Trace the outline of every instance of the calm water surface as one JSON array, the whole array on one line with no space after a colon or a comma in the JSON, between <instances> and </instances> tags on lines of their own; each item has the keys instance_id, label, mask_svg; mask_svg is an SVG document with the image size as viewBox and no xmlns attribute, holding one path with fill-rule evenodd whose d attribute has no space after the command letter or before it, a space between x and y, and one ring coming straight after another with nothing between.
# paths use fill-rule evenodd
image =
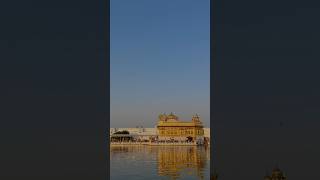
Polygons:
<instances>
[{"instance_id":1,"label":"calm water surface","mask_svg":"<svg viewBox=\"0 0 320 180\"><path fill-rule=\"evenodd\" d=\"M178 146L112 146L110 149L110 174L111 180L209 180L210 158L210 149L206 147Z\"/></svg>"}]
</instances>

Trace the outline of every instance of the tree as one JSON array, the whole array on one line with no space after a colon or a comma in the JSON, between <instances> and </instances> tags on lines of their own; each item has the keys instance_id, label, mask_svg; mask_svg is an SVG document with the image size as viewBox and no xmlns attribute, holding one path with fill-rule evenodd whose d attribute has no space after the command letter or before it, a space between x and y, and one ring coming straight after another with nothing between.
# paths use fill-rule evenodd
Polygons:
<instances>
[{"instance_id":1,"label":"tree","mask_svg":"<svg viewBox=\"0 0 320 180\"><path fill-rule=\"evenodd\" d=\"M130 134L129 131L125 130L121 131L120 131L113 133L116 134Z\"/></svg>"}]
</instances>

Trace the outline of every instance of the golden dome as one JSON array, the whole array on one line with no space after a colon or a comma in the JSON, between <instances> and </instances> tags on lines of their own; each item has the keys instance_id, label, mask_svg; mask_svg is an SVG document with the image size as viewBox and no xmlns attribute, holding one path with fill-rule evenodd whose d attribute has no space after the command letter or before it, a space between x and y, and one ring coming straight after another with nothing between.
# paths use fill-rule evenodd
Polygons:
<instances>
[{"instance_id":1,"label":"golden dome","mask_svg":"<svg viewBox=\"0 0 320 180\"><path fill-rule=\"evenodd\" d=\"M179 120L178 119L178 117L171 112L167 117L167 119Z\"/></svg>"}]
</instances>

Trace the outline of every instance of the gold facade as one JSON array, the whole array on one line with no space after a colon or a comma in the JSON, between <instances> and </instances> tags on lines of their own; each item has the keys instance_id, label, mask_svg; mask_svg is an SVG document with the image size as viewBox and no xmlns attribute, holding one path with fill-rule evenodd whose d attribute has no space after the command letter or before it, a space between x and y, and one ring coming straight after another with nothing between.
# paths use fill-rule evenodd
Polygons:
<instances>
[{"instance_id":1,"label":"gold facade","mask_svg":"<svg viewBox=\"0 0 320 180\"><path fill-rule=\"evenodd\" d=\"M190 122L182 121L178 120L180 119L172 113L170 115L160 114L159 116L159 120L157 126L158 136L160 140L165 140L163 139L170 140L178 140L182 141L186 140L193 141L197 141L203 139L204 134L203 125L198 115L193 116L192 120Z\"/></svg>"}]
</instances>

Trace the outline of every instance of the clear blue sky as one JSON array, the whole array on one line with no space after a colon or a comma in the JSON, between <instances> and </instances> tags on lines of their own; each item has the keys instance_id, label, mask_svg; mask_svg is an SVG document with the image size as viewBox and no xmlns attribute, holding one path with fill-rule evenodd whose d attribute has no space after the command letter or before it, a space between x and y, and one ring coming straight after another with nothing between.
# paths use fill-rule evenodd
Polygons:
<instances>
[{"instance_id":1,"label":"clear blue sky","mask_svg":"<svg viewBox=\"0 0 320 180\"><path fill-rule=\"evenodd\" d=\"M206 126L210 126L210 48L210 13L209 0L111 0L110 45L111 83L111 118L110 127L133 127L140 125L147 127L154 127L159 113L166 112L168 113L173 112L183 120L191 120L191 116L195 113L199 114Z\"/></svg>"}]
</instances>

